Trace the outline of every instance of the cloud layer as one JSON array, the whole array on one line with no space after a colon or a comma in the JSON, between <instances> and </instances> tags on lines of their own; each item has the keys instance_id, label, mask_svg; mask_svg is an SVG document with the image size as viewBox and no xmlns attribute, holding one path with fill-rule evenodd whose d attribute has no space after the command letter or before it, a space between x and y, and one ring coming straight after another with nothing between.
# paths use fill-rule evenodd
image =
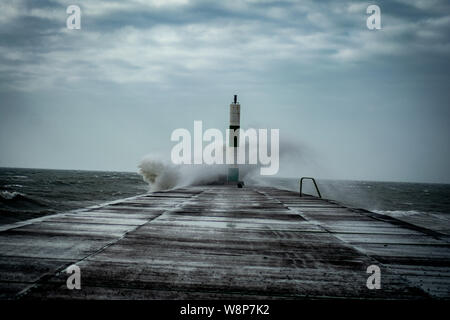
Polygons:
<instances>
[{"instance_id":1,"label":"cloud layer","mask_svg":"<svg viewBox=\"0 0 450 320\"><path fill-rule=\"evenodd\" d=\"M72 1L40 1L38 8L33 1L21 1L2 3L0 10L1 50L1 72L9 87L22 90L67 85L87 80L110 81L117 84L142 82L167 86L194 73L200 77L208 78L211 73L228 74L233 71L233 76L246 77L262 71L269 71L272 64L279 62L285 64L293 63L307 66L311 64L343 64L366 63L378 59L426 54L448 56L450 52L449 34L450 24L449 7L447 1L400 1L382 6L382 32L372 32L365 28L368 2L266 1L195 1L191 0L153 1L134 0L130 1L81 1L82 17L82 31L65 29L66 8Z\"/></svg>"}]
</instances>

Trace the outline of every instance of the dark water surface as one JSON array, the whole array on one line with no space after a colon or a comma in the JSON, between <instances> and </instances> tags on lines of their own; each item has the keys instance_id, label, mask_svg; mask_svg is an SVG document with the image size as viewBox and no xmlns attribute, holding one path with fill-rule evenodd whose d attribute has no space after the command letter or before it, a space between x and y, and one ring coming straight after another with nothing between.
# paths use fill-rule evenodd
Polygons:
<instances>
[{"instance_id":1,"label":"dark water surface","mask_svg":"<svg viewBox=\"0 0 450 320\"><path fill-rule=\"evenodd\" d=\"M77 209L105 202L128 197L148 192L149 186L138 173L59 170L0 168L0 224L10 223L55 213ZM450 185L446 184L405 183L389 182L351 181L321 180L317 182L324 198L334 199L346 205L392 215L403 215L423 213L450 215ZM299 184L297 179L282 178L265 178L262 183L272 186L297 191L299 190ZM306 182L304 191L313 194L312 185Z\"/></svg>"},{"instance_id":2,"label":"dark water surface","mask_svg":"<svg viewBox=\"0 0 450 320\"><path fill-rule=\"evenodd\" d=\"M0 168L0 224L10 223L18 221L55 213L77 209L117 199L124 198L148 192L148 184L144 182L141 176L136 173L62 170Z\"/></svg>"}]
</instances>

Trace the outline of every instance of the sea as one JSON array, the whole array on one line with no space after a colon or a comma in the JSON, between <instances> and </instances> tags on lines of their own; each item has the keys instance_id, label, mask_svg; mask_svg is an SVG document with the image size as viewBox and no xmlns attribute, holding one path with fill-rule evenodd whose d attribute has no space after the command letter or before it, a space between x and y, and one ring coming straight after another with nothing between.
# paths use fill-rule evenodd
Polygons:
<instances>
[{"instance_id":1,"label":"sea","mask_svg":"<svg viewBox=\"0 0 450 320\"><path fill-rule=\"evenodd\" d=\"M0 225L11 223L57 213L70 211L103 203L114 200L133 196L149 192L149 186L138 173L128 172L115 172L37 169L9 168L0 168ZM338 201L347 206L364 209L393 216L398 216L424 214L450 215L450 184L410 183L396 182L334 180L318 180L318 184L322 197ZM292 178L267 178L259 181L252 180L246 184L261 184L299 192L299 180ZM315 191L310 181L305 181L304 192L315 195Z\"/></svg>"},{"instance_id":2,"label":"sea","mask_svg":"<svg viewBox=\"0 0 450 320\"><path fill-rule=\"evenodd\" d=\"M57 213L70 211L148 192L149 186L138 173L66 170L31 169L13 168L0 168L0 224L7 224Z\"/></svg>"}]
</instances>

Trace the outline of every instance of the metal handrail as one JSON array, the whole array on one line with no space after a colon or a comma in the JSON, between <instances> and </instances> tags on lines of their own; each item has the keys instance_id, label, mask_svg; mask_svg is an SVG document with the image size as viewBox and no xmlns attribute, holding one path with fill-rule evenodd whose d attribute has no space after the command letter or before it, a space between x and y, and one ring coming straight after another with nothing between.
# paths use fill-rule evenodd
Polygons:
<instances>
[{"instance_id":1,"label":"metal handrail","mask_svg":"<svg viewBox=\"0 0 450 320\"><path fill-rule=\"evenodd\" d=\"M314 178L310 177L302 177L300 180L300 197L302 197L302 184L304 179L309 179L313 181L315 187L318 194L319 198L323 198L322 197L316 182Z\"/></svg>"}]
</instances>

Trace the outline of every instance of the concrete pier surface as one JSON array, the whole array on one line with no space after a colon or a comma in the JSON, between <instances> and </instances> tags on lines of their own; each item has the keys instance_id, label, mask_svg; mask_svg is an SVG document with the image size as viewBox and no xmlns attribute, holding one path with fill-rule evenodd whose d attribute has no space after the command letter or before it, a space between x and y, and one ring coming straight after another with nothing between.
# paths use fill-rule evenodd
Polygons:
<instances>
[{"instance_id":1,"label":"concrete pier surface","mask_svg":"<svg viewBox=\"0 0 450 320\"><path fill-rule=\"evenodd\" d=\"M195 186L168 191L151 193L75 212L64 213L0 227L0 299L270 299L334 298L339 299L448 299L450 295L450 225L443 223L433 229L429 222L425 226L362 210L350 209L335 202L310 196L300 197L298 193L266 187L206 186ZM73 264L79 265L81 272L81 290L69 290L66 285L67 277L66 268ZM367 266L377 265L381 272L381 288L369 290L366 284L368 275Z\"/></svg>"}]
</instances>

